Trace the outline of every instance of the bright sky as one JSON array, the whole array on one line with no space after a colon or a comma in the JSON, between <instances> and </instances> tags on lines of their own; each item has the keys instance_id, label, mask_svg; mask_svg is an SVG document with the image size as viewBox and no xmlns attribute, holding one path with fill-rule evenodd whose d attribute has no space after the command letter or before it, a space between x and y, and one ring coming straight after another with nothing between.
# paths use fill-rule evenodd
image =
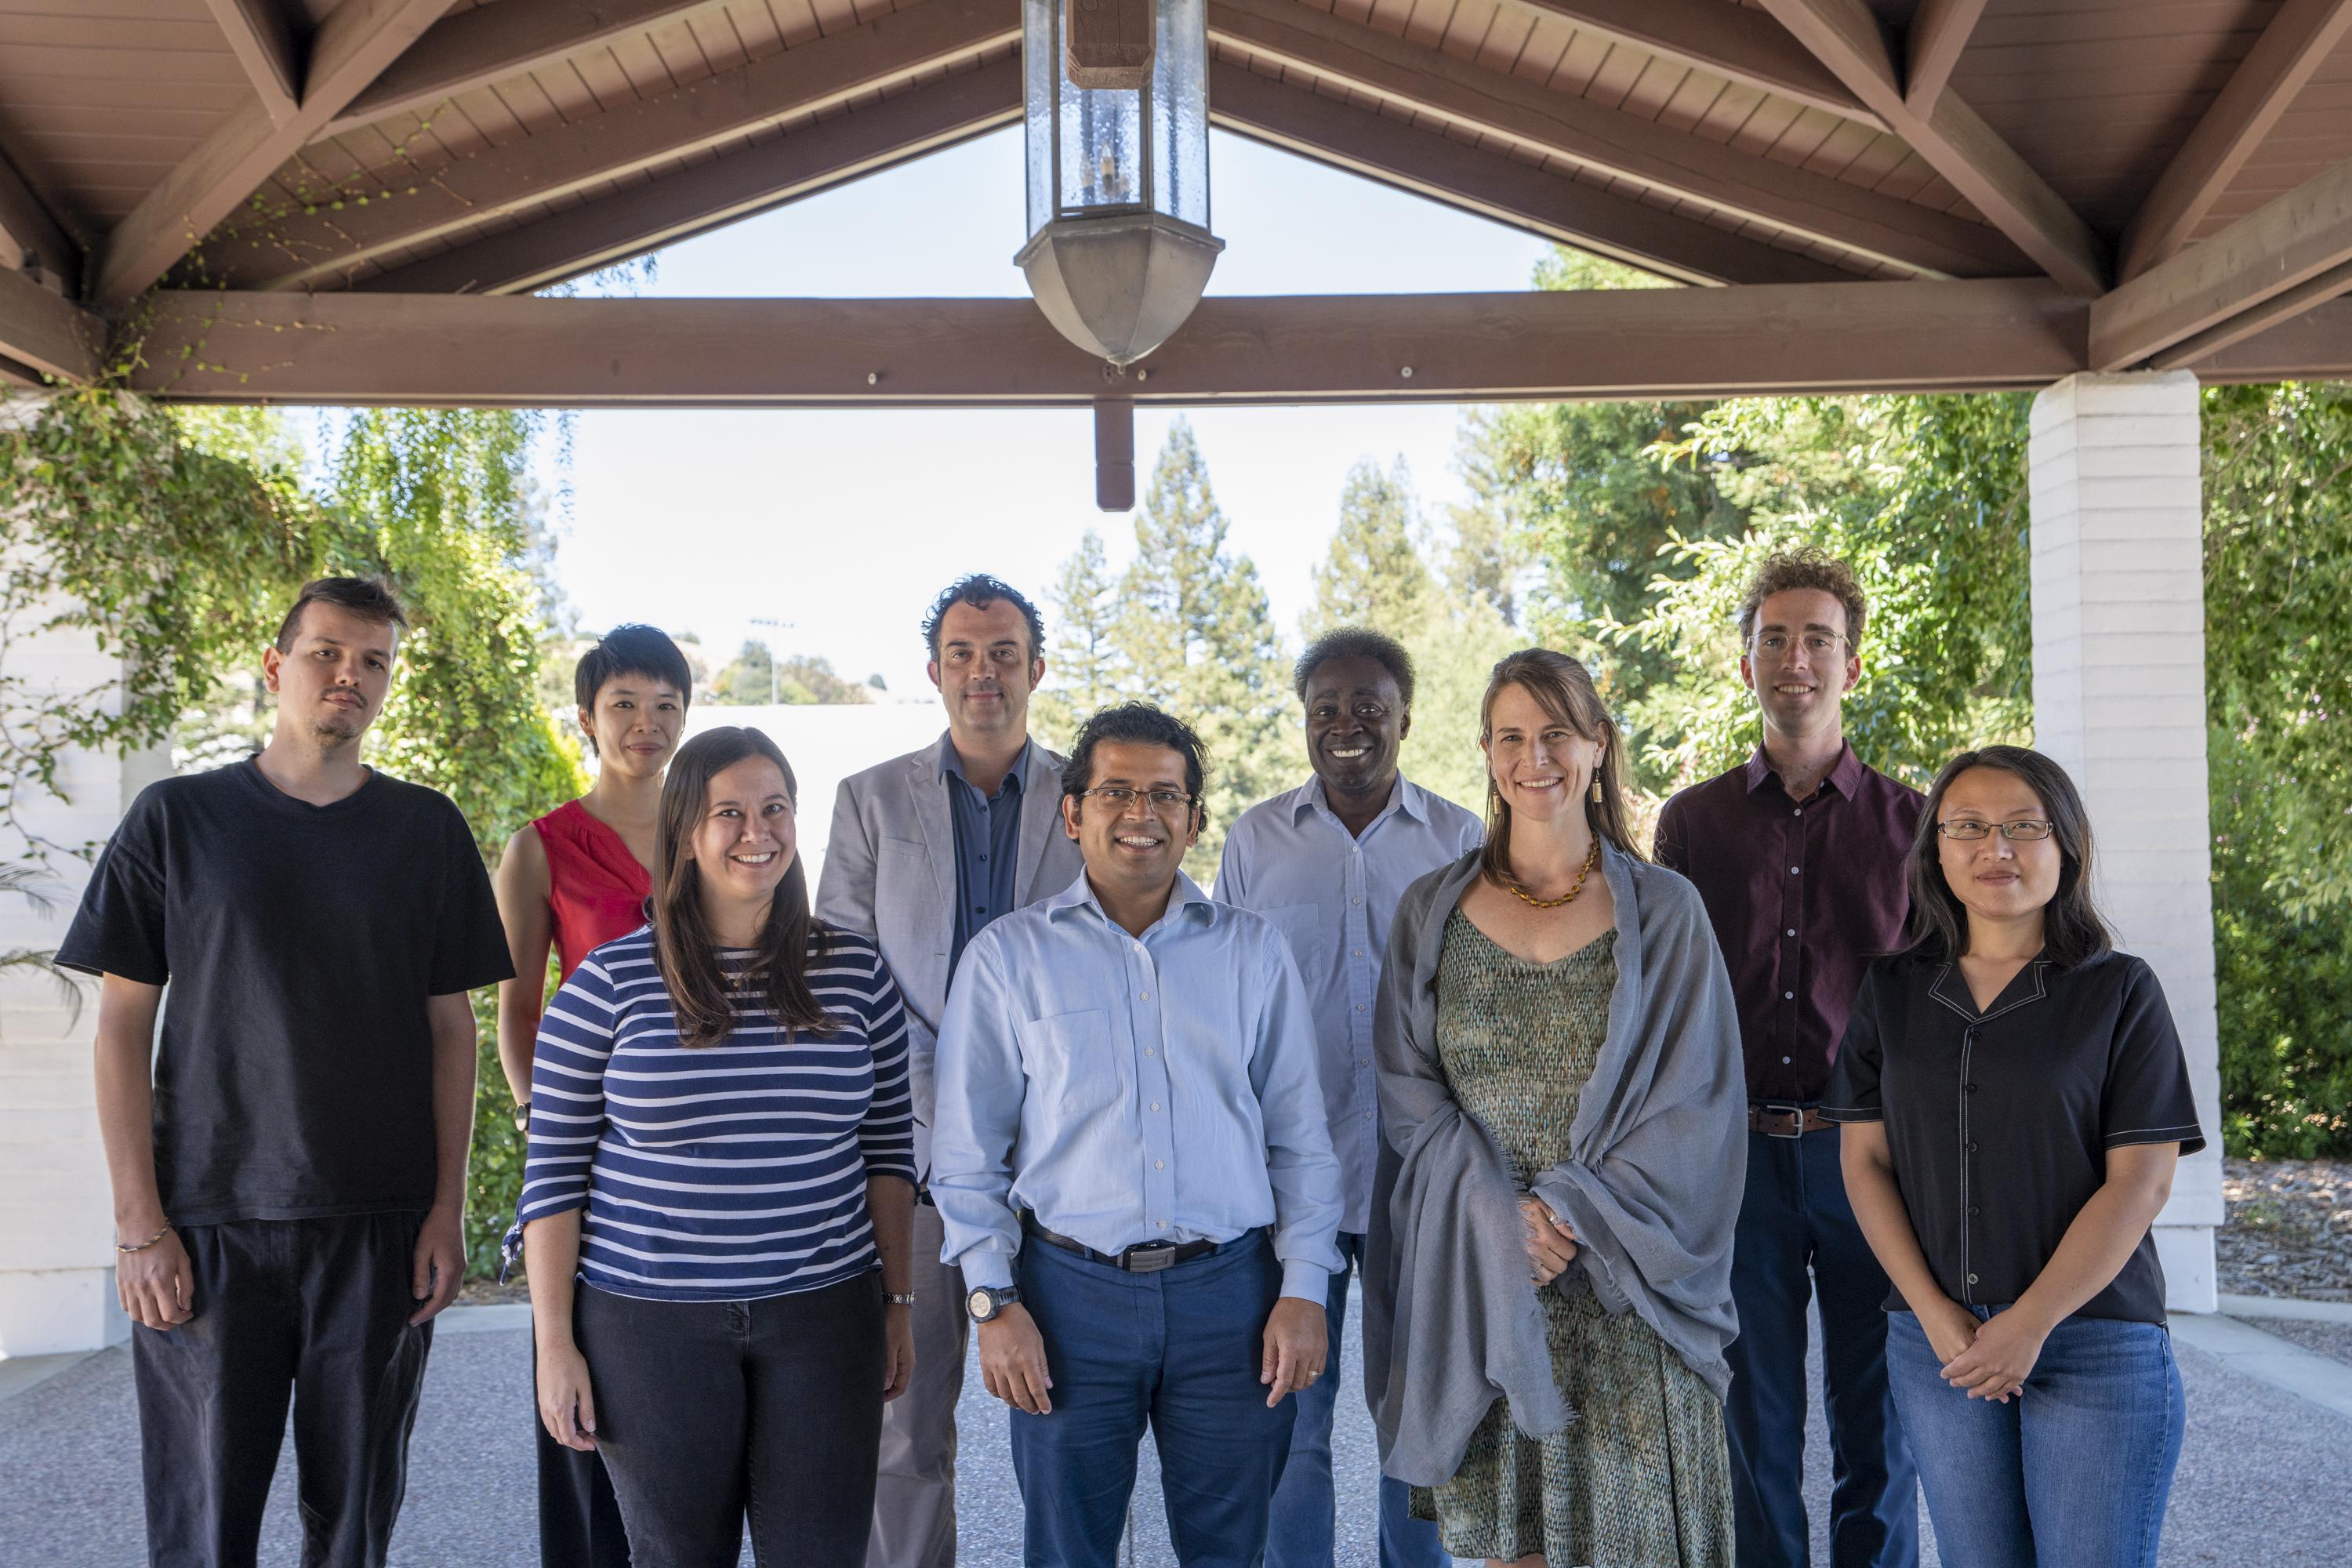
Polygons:
<instances>
[{"instance_id":1,"label":"bright sky","mask_svg":"<svg viewBox=\"0 0 2352 1568\"><path fill-rule=\"evenodd\" d=\"M895 693L928 690L917 622L931 594L964 570L992 570L1045 605L1055 574L1089 525L1101 529L1115 566L1131 553L1131 520L1094 510L1090 415L1044 411L635 411L583 413L574 425L571 516L557 570L589 630L632 619L694 632L723 660L746 636L761 636L784 651L820 654L852 679L880 671ZM1026 296L1013 256L1024 239L1020 135L1015 128L667 249L642 294L673 296ZM1527 236L1219 132L1212 138L1213 228L1226 243L1209 291L1237 294L1524 289L1546 247ZM1255 558L1286 637L1292 637L1331 531L1344 473L1358 458L1405 458L1432 511L1462 493L1453 465L1460 407L1194 410L1191 415L1237 551ZM1139 498L1172 415L1141 410L1136 421ZM787 631L754 626L759 616L792 622Z\"/></svg>"}]
</instances>

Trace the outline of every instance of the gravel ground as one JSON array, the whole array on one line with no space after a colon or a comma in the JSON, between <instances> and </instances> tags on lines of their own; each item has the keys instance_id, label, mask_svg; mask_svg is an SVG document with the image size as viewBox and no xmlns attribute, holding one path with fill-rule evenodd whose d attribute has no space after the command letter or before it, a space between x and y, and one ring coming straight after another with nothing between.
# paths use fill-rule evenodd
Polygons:
<instances>
[{"instance_id":1,"label":"gravel ground","mask_svg":"<svg viewBox=\"0 0 2352 1568\"><path fill-rule=\"evenodd\" d=\"M2352 1489L2344 1484L2344 1456L2352 1450L2352 1422L2237 1374L2184 1345L2179 1352L2191 1419L2160 1560L2165 1566L2260 1563L2264 1568L2343 1568L2343 1542L2352 1538ZM497 1331L437 1334L415 1443L408 1500L391 1554L395 1568L536 1568L526 1331ZM0 1563L63 1568L124 1568L142 1559L136 1421L127 1351L120 1347L93 1356L0 1407ZM1002 1409L980 1392L975 1373L963 1406L962 1560L969 1568L1010 1568L1020 1561L1019 1500L1010 1473ZM1373 1568L1371 1435L1360 1398L1340 1399L1340 1568ZM260 1561L270 1568L289 1568L299 1560L291 1463L278 1474ZM1148 1444L1137 1494L1136 1568L1171 1564ZM1818 1420L1809 1434L1806 1490L1815 1520L1822 1519L1829 1462ZM1357 1352L1353 1325L1343 1353L1351 1376ZM1815 1560L1828 1561L1817 1524Z\"/></svg>"},{"instance_id":2,"label":"gravel ground","mask_svg":"<svg viewBox=\"0 0 2352 1568\"><path fill-rule=\"evenodd\" d=\"M2352 1366L2352 1324L2265 1318L2258 1319L2241 1319L2254 1327Z\"/></svg>"},{"instance_id":3,"label":"gravel ground","mask_svg":"<svg viewBox=\"0 0 2352 1568\"><path fill-rule=\"evenodd\" d=\"M2225 1226L2217 1233L2219 1283L2222 1292L2333 1301L2352 1300L2352 1162L2230 1160L2224 1162Z\"/></svg>"}]
</instances>

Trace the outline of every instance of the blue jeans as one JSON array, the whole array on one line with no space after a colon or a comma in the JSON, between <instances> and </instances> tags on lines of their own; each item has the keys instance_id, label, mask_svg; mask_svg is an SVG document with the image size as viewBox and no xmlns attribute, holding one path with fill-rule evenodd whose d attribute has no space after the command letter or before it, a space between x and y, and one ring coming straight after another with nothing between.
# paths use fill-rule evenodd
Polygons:
<instances>
[{"instance_id":1,"label":"blue jeans","mask_svg":"<svg viewBox=\"0 0 2352 1568\"><path fill-rule=\"evenodd\" d=\"M1821 1131L1791 1139L1749 1132L1746 1192L1736 1227L1731 1284L1739 1333L1726 1352L1732 1375L1724 1410L1733 1490L1736 1550L1740 1568L1804 1568L1809 1562L1809 1529L1801 1489L1807 1397L1808 1298L1817 1299L1822 1330L1823 1395L1832 1465L1829 1528L1830 1558L1835 1568L1915 1568L1919 1554L1916 1473L1888 1389L1884 1306L1890 1286L1853 1214L1843 1184L1836 1133Z\"/></svg>"},{"instance_id":2,"label":"blue jeans","mask_svg":"<svg viewBox=\"0 0 2352 1568\"><path fill-rule=\"evenodd\" d=\"M1333 1568L1336 1518L1332 1447L1333 1416L1340 1387L1339 1364L1350 1273L1345 1269L1331 1278L1327 1303L1330 1351L1324 1375L1296 1396L1297 1413L1286 1466L1274 1500L1265 1568ZM1378 1532L1380 1568L1448 1568L1452 1561L1441 1546L1435 1523L1410 1518L1408 1484L1384 1475L1379 1480ZM1337 1237L1345 1263L1360 1268L1365 1237L1343 1232Z\"/></svg>"},{"instance_id":3,"label":"blue jeans","mask_svg":"<svg viewBox=\"0 0 2352 1568\"><path fill-rule=\"evenodd\" d=\"M2185 1424L2185 1400L2167 1328L2154 1323L2069 1317L2050 1334L2020 1396L2004 1405L1969 1397L1939 1377L1940 1362L1914 1313L1890 1314L1887 1357L1895 1396L1919 1459L1920 1477L1945 1568L2152 1568ZM1998 1309L1972 1309L1984 1321Z\"/></svg>"},{"instance_id":4,"label":"blue jeans","mask_svg":"<svg viewBox=\"0 0 2352 1568\"><path fill-rule=\"evenodd\" d=\"M1279 1291L1280 1269L1262 1232L1160 1273L1136 1274L1082 1258L1032 1237L1025 1239L1014 1265L1023 1301L1040 1328L1051 1384L1051 1414L1010 1413L1011 1452L1024 1505L1026 1568L1115 1568L1138 1468L1138 1447L1148 1426L1158 1447L1170 1537L1183 1568L1256 1568L1265 1548L1271 1503L1287 1452L1297 1405L1295 1396L1269 1409L1260 1375L1264 1327Z\"/></svg>"}]
</instances>

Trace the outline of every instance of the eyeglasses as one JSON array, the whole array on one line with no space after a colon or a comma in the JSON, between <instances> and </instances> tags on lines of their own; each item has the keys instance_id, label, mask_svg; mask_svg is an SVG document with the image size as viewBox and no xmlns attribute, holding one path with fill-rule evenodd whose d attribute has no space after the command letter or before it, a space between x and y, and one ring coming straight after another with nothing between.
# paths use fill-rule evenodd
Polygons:
<instances>
[{"instance_id":1,"label":"eyeglasses","mask_svg":"<svg viewBox=\"0 0 2352 1568\"><path fill-rule=\"evenodd\" d=\"M1124 813L1141 793L1154 811L1163 814L1173 813L1191 805L1195 797L1182 792L1162 789L1141 792L1124 786L1104 786L1073 792L1078 795L1095 797L1116 813Z\"/></svg>"},{"instance_id":2,"label":"eyeglasses","mask_svg":"<svg viewBox=\"0 0 2352 1568\"><path fill-rule=\"evenodd\" d=\"M1943 837L1960 842L1981 842L1997 830L2005 839L2039 841L2049 838L2053 831L2053 824L2047 820L2024 819L1998 823L1971 819L1960 819L1937 823L1937 831Z\"/></svg>"},{"instance_id":3,"label":"eyeglasses","mask_svg":"<svg viewBox=\"0 0 2352 1568\"><path fill-rule=\"evenodd\" d=\"M1825 658L1834 653L1844 640L1843 637L1832 634L1808 633L1800 639L1806 652L1813 658ZM1777 656L1785 652L1790 640L1785 634L1766 634L1757 638L1757 647L1763 653Z\"/></svg>"}]
</instances>

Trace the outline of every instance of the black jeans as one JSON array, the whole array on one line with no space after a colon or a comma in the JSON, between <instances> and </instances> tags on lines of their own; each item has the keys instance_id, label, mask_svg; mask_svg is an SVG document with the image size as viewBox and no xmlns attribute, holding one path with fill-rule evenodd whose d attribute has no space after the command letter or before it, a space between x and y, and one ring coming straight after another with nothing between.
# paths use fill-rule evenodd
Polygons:
<instances>
[{"instance_id":1,"label":"black jeans","mask_svg":"<svg viewBox=\"0 0 2352 1568\"><path fill-rule=\"evenodd\" d=\"M600 1448L614 1482L635 1568L734 1568L748 1512L755 1561L763 1568L842 1568L863 1562L870 1526L882 1422L885 1336L878 1270L818 1289L746 1301L682 1302L639 1300L580 1285L575 1302L575 1337L590 1372Z\"/></svg>"},{"instance_id":2,"label":"black jeans","mask_svg":"<svg viewBox=\"0 0 2352 1568\"><path fill-rule=\"evenodd\" d=\"M612 1483L600 1453L576 1450L556 1442L538 1415L534 1366L534 1402L529 1416L535 1437L541 1568L631 1568L625 1531Z\"/></svg>"},{"instance_id":3,"label":"black jeans","mask_svg":"<svg viewBox=\"0 0 2352 1568\"><path fill-rule=\"evenodd\" d=\"M194 1317L167 1331L132 1326L134 1373L141 1421L150 1563L159 1568L236 1568L255 1563L261 1520L292 1404L305 1568L375 1568L383 1563L405 1484L407 1450L431 1341L432 1324L410 1328L414 1252L422 1215L389 1213L305 1220L241 1221L179 1229L193 1268Z\"/></svg>"}]
</instances>

